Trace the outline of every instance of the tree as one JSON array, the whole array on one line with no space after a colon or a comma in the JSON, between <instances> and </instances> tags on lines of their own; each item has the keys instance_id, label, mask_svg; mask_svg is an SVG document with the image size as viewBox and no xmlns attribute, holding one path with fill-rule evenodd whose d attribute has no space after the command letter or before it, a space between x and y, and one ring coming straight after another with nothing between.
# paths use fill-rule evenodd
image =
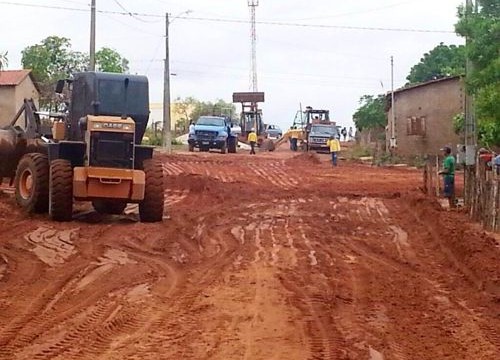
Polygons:
<instances>
[{"instance_id":1,"label":"tree","mask_svg":"<svg viewBox=\"0 0 500 360\"><path fill-rule=\"evenodd\" d=\"M476 114L478 121L479 139L485 146L500 145L500 100L500 54L500 0L477 0L479 5L479 13L474 13L473 9L459 6L459 20L456 26L456 32L460 35L469 39L466 48L466 53L473 64L473 71L467 75L466 82L468 92L476 98Z\"/></svg>"},{"instance_id":2,"label":"tree","mask_svg":"<svg viewBox=\"0 0 500 360\"><path fill-rule=\"evenodd\" d=\"M38 44L25 48L22 52L22 58L21 62L24 68L28 68L32 70L33 74L37 81L42 82L57 80L68 77L74 72L83 71L87 68L88 58L84 53L78 52L71 50L71 43L68 38L53 36L49 36Z\"/></svg>"},{"instance_id":3,"label":"tree","mask_svg":"<svg viewBox=\"0 0 500 360\"><path fill-rule=\"evenodd\" d=\"M227 116L233 118L236 112L236 108L234 104L228 103L221 99L219 99L215 102L200 101L192 97L187 97L183 99L178 98L174 101L175 105L174 110L178 115L188 123L196 120L201 116L213 115L216 116Z\"/></svg>"},{"instance_id":4,"label":"tree","mask_svg":"<svg viewBox=\"0 0 500 360\"><path fill-rule=\"evenodd\" d=\"M97 51L95 56L96 60L96 68L100 71L104 72L119 73L124 73L128 72L129 68L128 66L129 62L126 58L122 57L118 52L110 48L105 47Z\"/></svg>"},{"instance_id":5,"label":"tree","mask_svg":"<svg viewBox=\"0 0 500 360\"><path fill-rule=\"evenodd\" d=\"M48 109L55 103L54 92L54 86L57 80L69 78L74 73L87 70L89 66L89 57L86 53L75 51L71 49L71 42L69 38L54 36L49 36L38 44L29 46L22 51L22 58L21 62L24 68L31 69L34 77L40 90L40 104L42 108ZM128 71L128 60L124 58L114 50L107 48L103 48L96 53L96 59L97 67L100 71L117 72L124 72Z\"/></svg>"},{"instance_id":6,"label":"tree","mask_svg":"<svg viewBox=\"0 0 500 360\"><path fill-rule=\"evenodd\" d=\"M387 119L385 111L386 101L385 95L371 96L373 95L365 95L360 98L360 106L353 116L353 119L357 129L361 131L364 129L370 129L381 128L385 127L387 123Z\"/></svg>"},{"instance_id":7,"label":"tree","mask_svg":"<svg viewBox=\"0 0 500 360\"><path fill-rule=\"evenodd\" d=\"M449 46L441 43L428 53L424 54L419 63L412 67L407 78L409 84L413 84L455 75L461 75L465 73L465 65L466 61L465 52L465 47L461 45L459 46L451 45Z\"/></svg>"},{"instance_id":8,"label":"tree","mask_svg":"<svg viewBox=\"0 0 500 360\"><path fill-rule=\"evenodd\" d=\"M8 64L8 57L7 59L8 52L3 52L5 53L0 53L0 71L4 69Z\"/></svg>"},{"instance_id":9,"label":"tree","mask_svg":"<svg viewBox=\"0 0 500 360\"><path fill-rule=\"evenodd\" d=\"M49 108L54 102L54 84L61 79L69 78L72 73L83 71L87 68L88 58L86 54L71 50L71 43L68 38L53 36L49 36L38 44L29 46L22 51L22 57L21 62L24 68L31 69L34 77L40 90L40 104L42 108Z\"/></svg>"}]
</instances>

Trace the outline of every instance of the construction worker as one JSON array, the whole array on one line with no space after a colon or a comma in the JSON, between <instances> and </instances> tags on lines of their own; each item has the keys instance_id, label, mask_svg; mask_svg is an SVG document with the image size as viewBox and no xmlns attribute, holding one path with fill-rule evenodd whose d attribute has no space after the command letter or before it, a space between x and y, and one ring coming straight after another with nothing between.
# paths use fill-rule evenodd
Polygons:
<instances>
[{"instance_id":1,"label":"construction worker","mask_svg":"<svg viewBox=\"0 0 500 360\"><path fill-rule=\"evenodd\" d=\"M455 186L454 182L455 174L455 159L451 152L451 148L448 146L446 146L441 149L444 155L443 168L438 174L443 176L444 189L443 193L444 197L448 199L450 208L455 208Z\"/></svg>"},{"instance_id":2,"label":"construction worker","mask_svg":"<svg viewBox=\"0 0 500 360\"><path fill-rule=\"evenodd\" d=\"M347 129L344 127L341 131L341 135L342 135L344 139L344 143L346 141L347 133Z\"/></svg>"},{"instance_id":3,"label":"construction worker","mask_svg":"<svg viewBox=\"0 0 500 360\"><path fill-rule=\"evenodd\" d=\"M329 139L327 143L328 148L329 147L332 159L332 164L333 166L337 166L337 161L338 153L341 149L340 140L339 142L338 138L332 135Z\"/></svg>"},{"instance_id":4,"label":"construction worker","mask_svg":"<svg viewBox=\"0 0 500 360\"><path fill-rule=\"evenodd\" d=\"M298 138L299 136L298 131L293 131L290 137L291 150L295 152L298 150Z\"/></svg>"},{"instance_id":5,"label":"construction worker","mask_svg":"<svg viewBox=\"0 0 500 360\"><path fill-rule=\"evenodd\" d=\"M254 128L252 128L250 133L248 135L248 141L251 147L250 155L254 155L256 154L255 150L255 146L257 142L257 135Z\"/></svg>"}]
</instances>

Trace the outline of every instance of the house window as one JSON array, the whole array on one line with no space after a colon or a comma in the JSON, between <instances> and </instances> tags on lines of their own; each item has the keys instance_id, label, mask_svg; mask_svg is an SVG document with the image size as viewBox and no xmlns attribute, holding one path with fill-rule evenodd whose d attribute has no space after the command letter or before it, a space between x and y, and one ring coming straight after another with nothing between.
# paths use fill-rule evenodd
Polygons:
<instances>
[{"instance_id":1,"label":"house window","mask_svg":"<svg viewBox=\"0 0 500 360\"><path fill-rule=\"evenodd\" d=\"M407 118L407 135L413 135L424 136L426 133L426 121L425 117L411 117Z\"/></svg>"}]
</instances>

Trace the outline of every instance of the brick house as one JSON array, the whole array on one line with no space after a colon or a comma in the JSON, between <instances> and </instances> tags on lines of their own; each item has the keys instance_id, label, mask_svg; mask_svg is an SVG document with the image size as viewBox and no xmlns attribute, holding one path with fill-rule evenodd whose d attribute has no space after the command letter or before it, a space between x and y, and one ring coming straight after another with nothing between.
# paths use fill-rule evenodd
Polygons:
<instances>
[{"instance_id":1,"label":"brick house","mask_svg":"<svg viewBox=\"0 0 500 360\"><path fill-rule=\"evenodd\" d=\"M392 112L395 108L395 135L397 142L396 154L404 157L429 155L438 153L440 148L444 145L450 145L454 150L461 141L460 137L454 132L453 119L457 114L465 112L465 97L463 79L459 76L454 76L405 87L394 91L395 107L391 105L391 93L387 95L388 102L387 111L388 125L387 129L386 144L388 151L390 145Z\"/></svg>"},{"instance_id":2,"label":"brick house","mask_svg":"<svg viewBox=\"0 0 500 360\"><path fill-rule=\"evenodd\" d=\"M30 70L7 70L5 71L0 71L0 126L5 126L12 120L19 109L23 104L25 98L32 98L38 107L39 92L36 86Z\"/></svg>"}]
</instances>

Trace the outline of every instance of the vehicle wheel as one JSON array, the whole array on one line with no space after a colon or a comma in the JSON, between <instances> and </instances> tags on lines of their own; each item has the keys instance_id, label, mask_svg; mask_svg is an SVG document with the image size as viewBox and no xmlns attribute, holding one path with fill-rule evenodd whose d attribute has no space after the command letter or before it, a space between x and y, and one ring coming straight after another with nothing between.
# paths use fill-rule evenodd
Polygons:
<instances>
[{"instance_id":1,"label":"vehicle wheel","mask_svg":"<svg viewBox=\"0 0 500 360\"><path fill-rule=\"evenodd\" d=\"M188 144L189 150L189 152L194 152L194 144Z\"/></svg>"},{"instance_id":2,"label":"vehicle wheel","mask_svg":"<svg viewBox=\"0 0 500 360\"><path fill-rule=\"evenodd\" d=\"M72 220L73 200L73 170L70 161L61 159L58 159L51 162L50 168L49 201L49 214L53 220L63 222Z\"/></svg>"},{"instance_id":3,"label":"vehicle wheel","mask_svg":"<svg viewBox=\"0 0 500 360\"><path fill-rule=\"evenodd\" d=\"M148 159L144 161L145 183L145 192L143 201L139 203L139 214L141 222L157 222L162 221L164 209L164 190L162 164L158 161L153 159Z\"/></svg>"},{"instance_id":4,"label":"vehicle wheel","mask_svg":"<svg viewBox=\"0 0 500 360\"><path fill-rule=\"evenodd\" d=\"M95 210L100 214L119 215L123 214L123 212L125 209L127 205L127 203L122 201L116 200L93 200L92 204Z\"/></svg>"},{"instance_id":5,"label":"vehicle wheel","mask_svg":"<svg viewBox=\"0 0 500 360\"><path fill-rule=\"evenodd\" d=\"M45 213L48 209L49 177L49 169L48 158L46 155L37 153L29 153L22 157L17 167L15 179L15 195L17 203L26 210L31 213Z\"/></svg>"},{"instance_id":6,"label":"vehicle wheel","mask_svg":"<svg viewBox=\"0 0 500 360\"><path fill-rule=\"evenodd\" d=\"M227 145L228 144L224 143L221 148L220 151L221 149L221 154L226 154L227 150Z\"/></svg>"}]
</instances>

